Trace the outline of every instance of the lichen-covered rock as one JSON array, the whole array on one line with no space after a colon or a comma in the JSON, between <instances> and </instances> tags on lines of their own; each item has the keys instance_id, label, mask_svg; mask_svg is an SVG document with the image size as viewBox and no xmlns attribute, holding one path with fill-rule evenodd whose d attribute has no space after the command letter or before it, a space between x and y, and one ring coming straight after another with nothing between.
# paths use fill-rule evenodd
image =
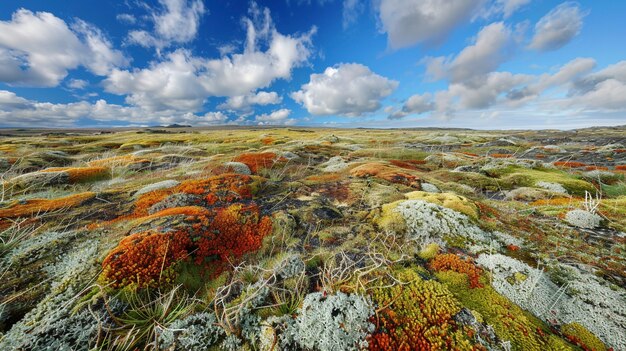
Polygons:
<instances>
[{"instance_id":1,"label":"lichen-covered rock","mask_svg":"<svg viewBox=\"0 0 626 351\"><path fill-rule=\"evenodd\" d=\"M599 227L603 219L603 218L596 214L588 211L579 209L575 209L567 212L565 216L565 221L569 224L576 227L580 228L591 229Z\"/></svg>"},{"instance_id":2,"label":"lichen-covered rock","mask_svg":"<svg viewBox=\"0 0 626 351\"><path fill-rule=\"evenodd\" d=\"M320 165L321 168L322 166L322 171L325 172L339 172L344 170L348 168L348 164L343 158L339 156L336 156L331 158L326 162Z\"/></svg>"},{"instance_id":3,"label":"lichen-covered rock","mask_svg":"<svg viewBox=\"0 0 626 351\"><path fill-rule=\"evenodd\" d=\"M421 187L422 191L432 193L437 193L441 192L438 187L434 185L429 183L423 182L421 185Z\"/></svg>"},{"instance_id":4,"label":"lichen-covered rock","mask_svg":"<svg viewBox=\"0 0 626 351\"><path fill-rule=\"evenodd\" d=\"M295 339L301 347L311 350L328 351L341 351L358 350L368 347L366 337L374 330L374 326L369 320L374 313L374 309L368 299L362 296L354 294L347 294L340 292L334 295L326 295L320 292L308 294L305 298L296 320L296 334Z\"/></svg>"},{"instance_id":5,"label":"lichen-covered rock","mask_svg":"<svg viewBox=\"0 0 626 351\"><path fill-rule=\"evenodd\" d=\"M13 178L7 182L7 186L19 189L39 189L51 186L69 183L69 174L61 171L55 172L39 172L27 173Z\"/></svg>"},{"instance_id":6,"label":"lichen-covered rock","mask_svg":"<svg viewBox=\"0 0 626 351\"><path fill-rule=\"evenodd\" d=\"M138 196L154 191L172 188L179 185L181 183L175 180L165 180L160 182L150 184L143 187L136 192L135 192L134 196Z\"/></svg>"},{"instance_id":7,"label":"lichen-covered rock","mask_svg":"<svg viewBox=\"0 0 626 351\"><path fill-rule=\"evenodd\" d=\"M410 200L422 200L442 206L464 214L474 219L478 219L478 209L476 205L465 197L456 194L445 192L447 193L431 193L423 191L413 191L405 194L405 197Z\"/></svg>"},{"instance_id":8,"label":"lichen-covered rock","mask_svg":"<svg viewBox=\"0 0 626 351\"><path fill-rule=\"evenodd\" d=\"M249 167L245 164L241 162L227 162L223 164L225 168L232 173L239 174L247 175L251 175L252 173Z\"/></svg>"},{"instance_id":9,"label":"lichen-covered rock","mask_svg":"<svg viewBox=\"0 0 626 351\"><path fill-rule=\"evenodd\" d=\"M191 315L183 319L177 320L169 326L165 326L159 333L161 341L159 345L159 350L176 351L203 351L216 344L224 333L224 330L216 325L217 321L213 313L203 312Z\"/></svg>"},{"instance_id":10,"label":"lichen-covered rock","mask_svg":"<svg viewBox=\"0 0 626 351\"><path fill-rule=\"evenodd\" d=\"M540 181L535 183L535 185L541 188L554 192L564 194L568 194L567 190L560 184L558 183L547 182L543 181Z\"/></svg>"},{"instance_id":11,"label":"lichen-covered rock","mask_svg":"<svg viewBox=\"0 0 626 351\"><path fill-rule=\"evenodd\" d=\"M407 200L385 205L384 204L381 215L376 222L382 229L389 230L406 234L409 238L421 246L433 242L442 243L444 236L453 236L464 237L471 240L481 242L486 241L486 236L485 232L475 225L466 215L442 206L422 200Z\"/></svg>"}]
</instances>

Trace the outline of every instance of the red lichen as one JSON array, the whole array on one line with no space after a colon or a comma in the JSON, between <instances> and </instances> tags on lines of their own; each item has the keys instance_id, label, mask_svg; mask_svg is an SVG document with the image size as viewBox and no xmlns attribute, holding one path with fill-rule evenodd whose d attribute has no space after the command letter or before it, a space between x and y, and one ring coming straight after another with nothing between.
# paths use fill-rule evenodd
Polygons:
<instances>
[{"instance_id":1,"label":"red lichen","mask_svg":"<svg viewBox=\"0 0 626 351\"><path fill-rule=\"evenodd\" d=\"M451 270L458 273L462 273L467 275L470 283L470 288L479 288L483 287L479 280L480 279L481 269L475 266L471 261L462 259L458 256L454 254L438 254L430 263L430 268L436 271L444 271Z\"/></svg>"}]
</instances>

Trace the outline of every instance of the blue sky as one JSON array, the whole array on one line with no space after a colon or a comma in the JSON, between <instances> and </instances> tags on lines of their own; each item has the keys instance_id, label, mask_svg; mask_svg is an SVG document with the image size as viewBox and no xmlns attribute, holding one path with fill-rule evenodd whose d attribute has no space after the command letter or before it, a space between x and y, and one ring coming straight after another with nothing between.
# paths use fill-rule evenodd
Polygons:
<instances>
[{"instance_id":1,"label":"blue sky","mask_svg":"<svg viewBox=\"0 0 626 351\"><path fill-rule=\"evenodd\" d=\"M0 127L65 127L162 125L176 123L199 125L293 125L355 127L387 127L564 128L626 124L626 25L622 18L626 10L626 1L477 0L294 0L256 1L165 0L151 1L5 1L0 2Z\"/></svg>"}]
</instances>

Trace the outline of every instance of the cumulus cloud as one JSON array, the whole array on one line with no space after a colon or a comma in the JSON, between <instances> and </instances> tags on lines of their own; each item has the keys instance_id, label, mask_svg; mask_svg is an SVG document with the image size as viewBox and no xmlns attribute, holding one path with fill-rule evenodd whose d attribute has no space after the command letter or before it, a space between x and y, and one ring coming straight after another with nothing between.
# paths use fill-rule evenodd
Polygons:
<instances>
[{"instance_id":1,"label":"cumulus cloud","mask_svg":"<svg viewBox=\"0 0 626 351\"><path fill-rule=\"evenodd\" d=\"M381 100L390 95L398 87L398 82L383 77L374 73L366 66L354 63L348 63L326 68L323 74L311 74L309 83L303 85L300 90L291 94L292 98L306 108L308 112L314 115L329 115L360 116L366 113L378 110L381 106Z\"/></svg>"},{"instance_id":2,"label":"cumulus cloud","mask_svg":"<svg viewBox=\"0 0 626 351\"><path fill-rule=\"evenodd\" d=\"M601 70L576 79L571 85L569 93L572 104L587 106L600 109L619 110L626 109L626 61L620 61Z\"/></svg>"},{"instance_id":3,"label":"cumulus cloud","mask_svg":"<svg viewBox=\"0 0 626 351\"><path fill-rule=\"evenodd\" d=\"M84 101L68 103L51 103L25 99L10 91L0 90L0 121L3 126L17 126L32 125L52 127L73 127L79 119L89 119L102 122L118 122L149 125L154 124L165 124L180 123L198 125L212 125L228 123L228 116L221 112L209 112L198 115L192 113L173 110L165 110L151 113L141 108L133 106L125 106L109 103L105 100L101 99L93 103Z\"/></svg>"},{"instance_id":4,"label":"cumulus cloud","mask_svg":"<svg viewBox=\"0 0 626 351\"><path fill-rule=\"evenodd\" d=\"M145 47L154 47L161 49L176 44L183 44L192 41L196 37L202 16L205 14L205 8L202 0L159 0L160 8L149 8L149 15L153 24L154 28L152 32L141 30L134 30L128 33L128 42Z\"/></svg>"},{"instance_id":5,"label":"cumulus cloud","mask_svg":"<svg viewBox=\"0 0 626 351\"><path fill-rule=\"evenodd\" d=\"M388 117L390 119L400 119L412 114L420 114L432 111L434 110L436 106L434 102L432 101L433 97L429 92L424 94L416 94L410 97L402 106L401 110L397 111L393 111L393 109L386 111L386 112L390 113Z\"/></svg>"},{"instance_id":6,"label":"cumulus cloud","mask_svg":"<svg viewBox=\"0 0 626 351\"><path fill-rule=\"evenodd\" d=\"M248 95L255 91L269 86L277 79L289 79L293 69L306 63L311 54L312 37L316 31L315 27L306 33L292 36L279 33L275 28L268 9L261 10L254 3L250 12L252 17L244 20L247 28L247 35L243 52L230 54L214 59L193 56L188 50L180 49L166 55L162 60L153 62L148 68L129 70L114 70L104 82L105 89L113 94L126 95L127 103L152 111L172 109L179 110L197 111L208 97L215 96L234 97Z\"/></svg>"},{"instance_id":7,"label":"cumulus cloud","mask_svg":"<svg viewBox=\"0 0 626 351\"><path fill-rule=\"evenodd\" d=\"M499 110L511 111L529 105L539 106L541 111L553 111L550 113L563 113L563 111L579 111L610 113L621 111L626 112L626 61L621 61L596 72L592 72L596 64L595 60L588 58L577 58L561 66L556 72L537 75L515 74L508 72L493 72L458 83L450 83L447 89L432 94L415 95L408 99L400 109L390 109L388 119L400 119L409 115L430 112L443 117L451 117L459 111L488 110L495 113Z\"/></svg>"},{"instance_id":8,"label":"cumulus cloud","mask_svg":"<svg viewBox=\"0 0 626 351\"><path fill-rule=\"evenodd\" d=\"M431 58L425 58L426 69L427 75L434 80L447 78L454 82L461 82L469 80L476 77L482 76L497 69L501 64L511 57L516 41L512 31L501 22L495 22L481 29L476 38L474 44L466 47L453 59L447 59L443 57Z\"/></svg>"},{"instance_id":9,"label":"cumulus cloud","mask_svg":"<svg viewBox=\"0 0 626 351\"><path fill-rule=\"evenodd\" d=\"M289 119L290 113L291 115L291 110L287 109L280 109L267 114L262 114L255 117L255 121L260 125L286 125L295 123L295 119Z\"/></svg>"},{"instance_id":10,"label":"cumulus cloud","mask_svg":"<svg viewBox=\"0 0 626 351\"><path fill-rule=\"evenodd\" d=\"M484 0L379 0L378 13L382 32L387 33L389 46L394 49L406 47L421 43L430 44L439 44L457 26L470 20L477 12L485 2Z\"/></svg>"},{"instance_id":11,"label":"cumulus cloud","mask_svg":"<svg viewBox=\"0 0 626 351\"><path fill-rule=\"evenodd\" d=\"M282 102L282 97L275 92L270 92L260 91L259 93L253 94L234 96L227 99L224 103L219 105L218 108L223 109L235 111L250 111L253 105L264 105L277 104Z\"/></svg>"},{"instance_id":12,"label":"cumulus cloud","mask_svg":"<svg viewBox=\"0 0 626 351\"><path fill-rule=\"evenodd\" d=\"M34 13L28 10L20 9L14 13L10 21L0 21L0 81L10 84L19 85L45 87L54 87L67 76L69 70L82 66L97 75L106 75L115 67L128 65L128 59L119 51L114 49L102 32L95 27L81 20L77 20L75 24L70 28L64 21L50 13L44 12Z\"/></svg>"},{"instance_id":13,"label":"cumulus cloud","mask_svg":"<svg viewBox=\"0 0 626 351\"><path fill-rule=\"evenodd\" d=\"M565 2L556 7L538 21L535 27L535 33L529 45L530 48L541 51L547 51L559 49L571 41L581 30L583 23L583 14L577 3L573 2Z\"/></svg>"},{"instance_id":14,"label":"cumulus cloud","mask_svg":"<svg viewBox=\"0 0 626 351\"><path fill-rule=\"evenodd\" d=\"M86 80L78 79L72 79L68 81L67 86L72 89L76 89L81 90L87 87L89 84Z\"/></svg>"}]
</instances>

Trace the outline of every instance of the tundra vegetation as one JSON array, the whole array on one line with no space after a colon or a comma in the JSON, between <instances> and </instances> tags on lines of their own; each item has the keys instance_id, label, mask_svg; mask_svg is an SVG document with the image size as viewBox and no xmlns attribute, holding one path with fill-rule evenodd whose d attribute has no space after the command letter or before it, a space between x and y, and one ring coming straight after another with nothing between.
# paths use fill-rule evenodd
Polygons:
<instances>
[{"instance_id":1,"label":"tundra vegetation","mask_svg":"<svg viewBox=\"0 0 626 351\"><path fill-rule=\"evenodd\" d=\"M53 132L5 129L0 145L0 350L608 350L626 350L626 128L595 128L572 131L370 130L271 128L192 129L159 127L129 130Z\"/></svg>"}]
</instances>

